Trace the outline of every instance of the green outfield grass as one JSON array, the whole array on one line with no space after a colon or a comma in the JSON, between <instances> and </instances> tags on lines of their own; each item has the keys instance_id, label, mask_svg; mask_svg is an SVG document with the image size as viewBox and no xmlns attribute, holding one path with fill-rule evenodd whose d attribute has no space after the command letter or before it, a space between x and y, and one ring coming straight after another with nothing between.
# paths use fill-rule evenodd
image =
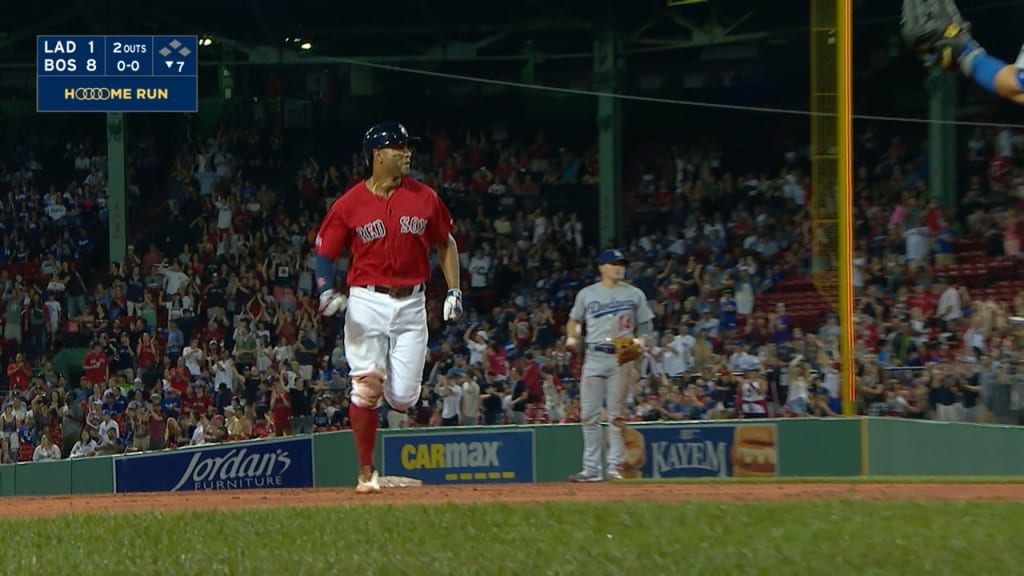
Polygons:
<instances>
[{"instance_id":1,"label":"green outfield grass","mask_svg":"<svg viewBox=\"0 0 1024 576\"><path fill-rule=\"evenodd\" d=\"M1019 544L1024 503L990 502L872 502L851 499L834 501L745 503L693 502L670 504L644 503L559 503L528 505L375 506L308 509L268 509L214 513L94 515L0 521L4 574L64 574L70 566L94 574L218 575L223 574L384 574L447 575L465 574L694 575L798 574L857 575L996 575L1020 573L1024 554Z\"/></svg>"},{"instance_id":2,"label":"green outfield grass","mask_svg":"<svg viewBox=\"0 0 1024 576\"><path fill-rule=\"evenodd\" d=\"M1024 483L1024 476L858 476L849 477L796 477L774 478L739 478L735 477L719 478L673 478L651 479L630 479L618 481L624 483L688 484L741 484L745 483L764 484L798 484L805 483L842 484L860 483L871 484L904 484L911 483L934 484L1010 484Z\"/></svg>"}]
</instances>

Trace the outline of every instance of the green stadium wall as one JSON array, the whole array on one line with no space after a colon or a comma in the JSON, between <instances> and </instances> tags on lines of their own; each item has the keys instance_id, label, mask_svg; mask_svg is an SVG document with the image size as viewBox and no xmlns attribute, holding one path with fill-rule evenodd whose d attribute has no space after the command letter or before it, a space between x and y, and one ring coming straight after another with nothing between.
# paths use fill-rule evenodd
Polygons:
<instances>
[{"instance_id":1,"label":"green stadium wall","mask_svg":"<svg viewBox=\"0 0 1024 576\"><path fill-rule=\"evenodd\" d=\"M869 418L867 422L866 474L872 476L1015 476L1024 475L1024 427L875 418Z\"/></svg>"},{"instance_id":2,"label":"green stadium wall","mask_svg":"<svg viewBox=\"0 0 1024 576\"><path fill-rule=\"evenodd\" d=\"M699 454L697 467L678 466L683 475L714 476L741 475L730 467L712 470L707 463L728 452L719 445L739 438L735 430L746 427L770 427L775 431L775 475L781 479L806 477L911 476L1024 476L1024 427L947 423L880 418L846 418L824 419L805 418L780 420L649 423L630 425L646 437L651 450L668 448L667 454ZM446 474L455 484L478 481L458 479L443 468L453 459L466 465L472 461L474 444L493 444L488 454L508 468L508 477L492 471L489 478L504 481L562 482L580 469L582 437L579 425L500 426L430 429L380 430L377 445L377 462L385 461L385 445L400 448L402 455L391 454L387 461L429 465L436 483L445 483ZM0 497L113 493L116 489L114 457L103 456L93 458L0 466ZM357 474L356 455L349 430L308 436L313 456L313 482L316 487L349 487L355 484ZM672 443L702 444L699 451L670 449ZM417 472L399 474L385 465L385 474L417 477ZM460 450L459 454L442 456L442 450Z\"/></svg>"},{"instance_id":3,"label":"green stadium wall","mask_svg":"<svg viewBox=\"0 0 1024 576\"><path fill-rule=\"evenodd\" d=\"M0 466L0 496L31 496L74 495L114 493L113 456L100 456L91 458L45 462L29 462Z\"/></svg>"}]
</instances>

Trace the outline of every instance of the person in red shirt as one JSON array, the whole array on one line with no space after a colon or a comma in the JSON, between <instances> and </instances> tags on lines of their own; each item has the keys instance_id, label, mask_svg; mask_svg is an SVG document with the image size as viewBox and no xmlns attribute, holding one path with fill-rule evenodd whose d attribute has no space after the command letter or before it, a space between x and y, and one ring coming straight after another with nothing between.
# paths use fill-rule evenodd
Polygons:
<instances>
[{"instance_id":1,"label":"person in red shirt","mask_svg":"<svg viewBox=\"0 0 1024 576\"><path fill-rule=\"evenodd\" d=\"M102 349L101 344L97 341L93 346L92 350L84 357L82 366L85 372L84 377L85 381L91 385L99 384L103 384L107 381L108 371L109 359Z\"/></svg>"},{"instance_id":2,"label":"person in red shirt","mask_svg":"<svg viewBox=\"0 0 1024 576\"><path fill-rule=\"evenodd\" d=\"M522 350L526 349L533 343L534 327L531 318L527 312L521 311L517 316L513 323L513 335L516 346Z\"/></svg>"},{"instance_id":3,"label":"person in red shirt","mask_svg":"<svg viewBox=\"0 0 1024 576\"><path fill-rule=\"evenodd\" d=\"M291 405L291 398L283 381L278 381L275 386L270 402L271 412L274 428L274 435L279 437L291 435L293 416Z\"/></svg>"},{"instance_id":4,"label":"person in red shirt","mask_svg":"<svg viewBox=\"0 0 1024 576\"><path fill-rule=\"evenodd\" d=\"M526 364L523 373L523 381L527 389L529 403L537 403L543 401L543 393L540 364L537 361L533 352L529 351L525 354Z\"/></svg>"},{"instance_id":5,"label":"person in red shirt","mask_svg":"<svg viewBox=\"0 0 1024 576\"><path fill-rule=\"evenodd\" d=\"M507 355L504 346L500 343L496 341L491 341L486 352L487 369L498 375L506 375L508 371Z\"/></svg>"},{"instance_id":6,"label":"person in red shirt","mask_svg":"<svg viewBox=\"0 0 1024 576\"><path fill-rule=\"evenodd\" d=\"M193 385L197 390L197 397L195 404L197 412L208 413L210 408L215 406L214 399L210 392L208 383L205 377L200 376Z\"/></svg>"},{"instance_id":7,"label":"person in red shirt","mask_svg":"<svg viewBox=\"0 0 1024 576\"><path fill-rule=\"evenodd\" d=\"M183 399L184 407L197 414L202 414L206 412L207 404L202 397L198 383L192 383L187 389L187 394Z\"/></svg>"},{"instance_id":8,"label":"person in red shirt","mask_svg":"<svg viewBox=\"0 0 1024 576\"><path fill-rule=\"evenodd\" d=\"M867 317L861 316L856 321L856 327L857 333L856 338L858 348L862 348L871 353L876 353L879 351L878 344L878 336L877 327L874 322L868 322Z\"/></svg>"},{"instance_id":9,"label":"person in red shirt","mask_svg":"<svg viewBox=\"0 0 1024 576\"><path fill-rule=\"evenodd\" d=\"M136 360L139 368L142 369L150 367L151 362L155 368L158 357L157 340L153 338L149 333L143 332L140 340L136 348Z\"/></svg>"},{"instance_id":10,"label":"person in red shirt","mask_svg":"<svg viewBox=\"0 0 1024 576\"><path fill-rule=\"evenodd\" d=\"M911 310L918 308L925 312L929 312L934 309L929 295L921 283L916 283L913 287L913 293L907 296L906 303L908 309Z\"/></svg>"},{"instance_id":11,"label":"person in red shirt","mask_svg":"<svg viewBox=\"0 0 1024 576\"><path fill-rule=\"evenodd\" d=\"M168 366L164 374L164 379L168 382L170 387L178 391L182 398L187 398L187 394L191 378L190 371L185 367L184 358L179 357L176 366Z\"/></svg>"},{"instance_id":12,"label":"person in red shirt","mask_svg":"<svg viewBox=\"0 0 1024 576\"><path fill-rule=\"evenodd\" d=\"M457 319L463 313L458 248L452 236L454 224L449 212L435 190L409 176L413 138L401 124L389 121L370 128L363 137L363 152L373 171L367 180L356 183L331 206L320 227L315 243L316 253L315 274L321 314L329 317L346 308L344 345L352 379L349 413L360 469L356 492L363 494L380 492L381 488L373 460L379 408L383 399L396 412L404 412L419 399L428 338L425 289L430 276L430 248L435 247L448 288L443 308L444 321ZM351 264L347 275L348 297L335 291L335 263L344 248L351 252Z\"/></svg>"},{"instance_id":13,"label":"person in red shirt","mask_svg":"<svg viewBox=\"0 0 1024 576\"><path fill-rule=\"evenodd\" d=\"M29 381L31 374L31 368L29 364L25 362L22 353L17 353L14 362L10 363L7 368L7 373L9 385L11 391L27 391L29 387Z\"/></svg>"}]
</instances>

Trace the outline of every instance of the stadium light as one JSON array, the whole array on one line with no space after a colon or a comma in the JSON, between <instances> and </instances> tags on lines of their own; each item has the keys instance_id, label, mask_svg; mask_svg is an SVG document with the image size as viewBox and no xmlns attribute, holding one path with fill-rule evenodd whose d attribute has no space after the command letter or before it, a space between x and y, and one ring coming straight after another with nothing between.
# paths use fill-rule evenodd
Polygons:
<instances>
[{"instance_id":1,"label":"stadium light","mask_svg":"<svg viewBox=\"0 0 1024 576\"><path fill-rule=\"evenodd\" d=\"M313 44L309 41L305 41L300 45L300 49L306 51L311 50Z\"/></svg>"}]
</instances>

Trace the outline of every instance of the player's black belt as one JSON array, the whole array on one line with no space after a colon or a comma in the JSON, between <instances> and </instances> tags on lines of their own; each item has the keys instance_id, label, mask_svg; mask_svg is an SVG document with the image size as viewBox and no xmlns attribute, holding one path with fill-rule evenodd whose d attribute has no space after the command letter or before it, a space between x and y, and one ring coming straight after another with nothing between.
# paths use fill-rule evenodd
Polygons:
<instances>
[{"instance_id":1,"label":"player's black belt","mask_svg":"<svg viewBox=\"0 0 1024 576\"><path fill-rule=\"evenodd\" d=\"M588 344L588 348L595 351L610 354L616 354L616 350L614 344L610 343L599 343L597 344Z\"/></svg>"},{"instance_id":2,"label":"player's black belt","mask_svg":"<svg viewBox=\"0 0 1024 576\"><path fill-rule=\"evenodd\" d=\"M393 298L398 299L404 298L424 292L425 286L424 282L415 285L406 287L395 287L376 285L372 285L362 286L366 289L381 294L385 294Z\"/></svg>"}]
</instances>

